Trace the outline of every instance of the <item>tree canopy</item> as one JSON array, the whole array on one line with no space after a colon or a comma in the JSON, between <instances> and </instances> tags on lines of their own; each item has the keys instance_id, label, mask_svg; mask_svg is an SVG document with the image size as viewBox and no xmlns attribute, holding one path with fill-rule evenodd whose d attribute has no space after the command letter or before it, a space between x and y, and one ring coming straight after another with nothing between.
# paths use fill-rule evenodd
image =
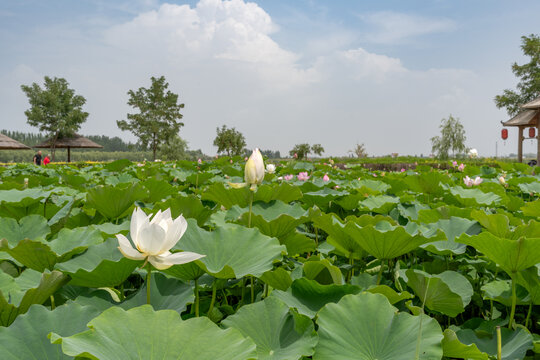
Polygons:
<instances>
[{"instance_id":1,"label":"tree canopy","mask_svg":"<svg viewBox=\"0 0 540 360\"><path fill-rule=\"evenodd\" d=\"M219 127L216 129L217 135L212 144L218 148L217 153L224 153L226 152L228 156L234 156L241 155L244 151L245 146L246 148L246 142L243 134L238 131L233 127L228 129L226 125L223 125L221 129Z\"/></svg>"},{"instance_id":2,"label":"tree canopy","mask_svg":"<svg viewBox=\"0 0 540 360\"><path fill-rule=\"evenodd\" d=\"M293 148L293 149L289 151L290 156L295 156L295 153L298 159L302 159L307 158L308 154L311 152L311 148L309 144L307 143L303 143L301 144L296 144Z\"/></svg>"},{"instance_id":3,"label":"tree canopy","mask_svg":"<svg viewBox=\"0 0 540 360\"><path fill-rule=\"evenodd\" d=\"M432 152L442 159L447 159L449 156L449 151L452 150L452 156L454 157L456 153L465 152L466 150L465 142L466 138L464 129L458 118L454 118L451 114L447 119L442 119L439 127L441 130L441 136L436 136L431 138L432 146Z\"/></svg>"},{"instance_id":4,"label":"tree canopy","mask_svg":"<svg viewBox=\"0 0 540 360\"><path fill-rule=\"evenodd\" d=\"M522 43L521 48L525 56L530 57L530 61L522 65L515 63L512 64L512 72L520 79L517 85L517 91L505 89L502 95L495 96L495 103L498 108L505 108L507 112L510 116L514 116L521 110L520 106L534 99L540 95L540 36L533 34L529 36L522 36Z\"/></svg>"},{"instance_id":5,"label":"tree canopy","mask_svg":"<svg viewBox=\"0 0 540 360\"><path fill-rule=\"evenodd\" d=\"M37 128L47 136L52 138L52 153L54 158L56 140L63 136L70 136L77 132L80 128L81 124L85 122L89 114L81 109L87 100L82 95L76 95L74 90L69 88L69 83L63 78L51 78L45 75L43 88L35 82L31 85L21 85L21 88L28 98L30 107L25 113L28 124Z\"/></svg>"},{"instance_id":6,"label":"tree canopy","mask_svg":"<svg viewBox=\"0 0 540 360\"><path fill-rule=\"evenodd\" d=\"M149 89L142 87L135 91L131 90L127 91L129 96L128 105L139 110L139 113L127 114L127 120L120 120L116 122L118 126L122 131L130 130L139 140L139 142L143 148L150 148L153 152L154 161L156 158L156 153L161 144L166 144L173 140L178 134L184 123L179 121L184 116L179 112L184 107L184 103L178 103L178 95L167 90L169 85L166 81L164 75L159 78L151 77L152 84Z\"/></svg>"}]
</instances>

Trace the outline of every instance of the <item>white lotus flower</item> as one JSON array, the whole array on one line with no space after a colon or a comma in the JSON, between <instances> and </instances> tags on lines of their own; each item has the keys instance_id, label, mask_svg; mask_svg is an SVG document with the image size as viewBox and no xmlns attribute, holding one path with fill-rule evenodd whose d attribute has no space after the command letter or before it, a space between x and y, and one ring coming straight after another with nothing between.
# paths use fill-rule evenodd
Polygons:
<instances>
[{"instance_id":1,"label":"white lotus flower","mask_svg":"<svg viewBox=\"0 0 540 360\"><path fill-rule=\"evenodd\" d=\"M499 183L504 186L506 185L505 177L504 176L500 176L498 179Z\"/></svg>"},{"instance_id":2,"label":"white lotus flower","mask_svg":"<svg viewBox=\"0 0 540 360\"><path fill-rule=\"evenodd\" d=\"M478 157L478 153L477 149L473 148L469 150L469 157L472 158L476 158Z\"/></svg>"},{"instance_id":3,"label":"white lotus flower","mask_svg":"<svg viewBox=\"0 0 540 360\"><path fill-rule=\"evenodd\" d=\"M273 164L267 164L266 169L267 172L271 174L273 174L275 172L276 168L277 167Z\"/></svg>"},{"instance_id":4,"label":"white lotus flower","mask_svg":"<svg viewBox=\"0 0 540 360\"><path fill-rule=\"evenodd\" d=\"M257 147L252 153L246 163L245 168L245 176L244 176L246 184L254 185L261 184L264 178L264 162L261 153Z\"/></svg>"},{"instance_id":5,"label":"white lotus flower","mask_svg":"<svg viewBox=\"0 0 540 360\"><path fill-rule=\"evenodd\" d=\"M206 256L191 252L182 252L172 253L169 251L181 238L187 228L187 222L182 215L173 220L171 216L170 209L168 209L163 212L158 211L150 221L151 215L147 215L139 208L135 208L131 218L130 233L135 249L131 244L127 237L121 234L116 234L119 244L118 250L127 258L134 260L144 260L150 262L157 270L164 270L176 264L182 264L194 261Z\"/></svg>"}]
</instances>

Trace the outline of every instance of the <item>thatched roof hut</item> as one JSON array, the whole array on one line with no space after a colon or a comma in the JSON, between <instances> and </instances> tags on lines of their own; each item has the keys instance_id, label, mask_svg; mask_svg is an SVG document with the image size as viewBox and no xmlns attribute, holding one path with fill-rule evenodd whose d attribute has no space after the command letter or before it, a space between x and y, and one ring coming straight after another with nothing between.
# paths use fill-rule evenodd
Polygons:
<instances>
[{"instance_id":1,"label":"thatched roof hut","mask_svg":"<svg viewBox=\"0 0 540 360\"><path fill-rule=\"evenodd\" d=\"M71 162L70 156L70 152L71 148L102 148L104 147L78 134L73 134L75 135L59 138L57 139L54 145L54 148L67 148L68 152L68 162ZM53 139L51 138L40 144L33 146L36 148L52 148Z\"/></svg>"},{"instance_id":2,"label":"thatched roof hut","mask_svg":"<svg viewBox=\"0 0 540 360\"><path fill-rule=\"evenodd\" d=\"M1 133L0 134L0 149L9 150L30 150L31 148Z\"/></svg>"},{"instance_id":3,"label":"thatched roof hut","mask_svg":"<svg viewBox=\"0 0 540 360\"><path fill-rule=\"evenodd\" d=\"M537 139L537 163L540 163L540 142L539 138L540 128L540 97L522 106L522 108L526 108L526 110L522 111L512 118L504 122L501 122L503 126L509 126L518 127L518 162L522 162L523 154L524 129L528 127L531 128L536 128L536 133L534 137ZM539 106L534 107L536 103Z\"/></svg>"},{"instance_id":4,"label":"thatched roof hut","mask_svg":"<svg viewBox=\"0 0 540 360\"><path fill-rule=\"evenodd\" d=\"M540 109L540 96L535 99L521 106L522 108L527 109Z\"/></svg>"}]
</instances>

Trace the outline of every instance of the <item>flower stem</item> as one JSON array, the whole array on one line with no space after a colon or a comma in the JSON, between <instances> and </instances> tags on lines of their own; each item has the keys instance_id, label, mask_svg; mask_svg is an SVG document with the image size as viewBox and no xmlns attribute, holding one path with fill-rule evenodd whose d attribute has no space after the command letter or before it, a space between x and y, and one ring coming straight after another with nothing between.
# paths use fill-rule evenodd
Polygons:
<instances>
[{"instance_id":1,"label":"flower stem","mask_svg":"<svg viewBox=\"0 0 540 360\"><path fill-rule=\"evenodd\" d=\"M254 276L252 275L250 275L251 281L251 303L254 303L254 291L255 283Z\"/></svg>"},{"instance_id":2,"label":"flower stem","mask_svg":"<svg viewBox=\"0 0 540 360\"><path fill-rule=\"evenodd\" d=\"M195 288L195 316L198 317L199 317L199 292L198 283L198 279L196 279L194 280Z\"/></svg>"},{"instance_id":3,"label":"flower stem","mask_svg":"<svg viewBox=\"0 0 540 360\"><path fill-rule=\"evenodd\" d=\"M51 309L51 311L55 309L55 303L54 296L52 295L50 295Z\"/></svg>"},{"instance_id":4,"label":"flower stem","mask_svg":"<svg viewBox=\"0 0 540 360\"><path fill-rule=\"evenodd\" d=\"M532 299L529 305L528 311L525 322L525 327L528 328L530 319L531 317L533 303Z\"/></svg>"},{"instance_id":5,"label":"flower stem","mask_svg":"<svg viewBox=\"0 0 540 360\"><path fill-rule=\"evenodd\" d=\"M511 281L512 287L511 310L510 317L508 327L510 329L512 328L515 314L516 304L517 297L516 294L516 286L515 281L513 276Z\"/></svg>"},{"instance_id":6,"label":"flower stem","mask_svg":"<svg viewBox=\"0 0 540 360\"><path fill-rule=\"evenodd\" d=\"M254 192L252 191L250 191L249 206L248 224L248 228L251 228L252 208L252 207L254 196Z\"/></svg>"},{"instance_id":7,"label":"flower stem","mask_svg":"<svg viewBox=\"0 0 540 360\"><path fill-rule=\"evenodd\" d=\"M151 269L152 269L151 265L148 265L147 269L146 284L146 290L147 304L151 304L151 295L150 297L151 291Z\"/></svg>"},{"instance_id":8,"label":"flower stem","mask_svg":"<svg viewBox=\"0 0 540 360\"><path fill-rule=\"evenodd\" d=\"M215 304L216 294L217 287L216 285L217 283L217 279L214 279L214 280L212 288L212 296L210 306L208 311L208 315L210 316Z\"/></svg>"},{"instance_id":9,"label":"flower stem","mask_svg":"<svg viewBox=\"0 0 540 360\"><path fill-rule=\"evenodd\" d=\"M496 327L497 339L497 360L501 360L502 358L502 344L501 327L499 326Z\"/></svg>"},{"instance_id":10,"label":"flower stem","mask_svg":"<svg viewBox=\"0 0 540 360\"><path fill-rule=\"evenodd\" d=\"M381 258L380 263L380 269L378 273L377 280L376 286L377 285L381 284L380 283L380 282L382 275L383 270L384 268L383 261Z\"/></svg>"}]
</instances>

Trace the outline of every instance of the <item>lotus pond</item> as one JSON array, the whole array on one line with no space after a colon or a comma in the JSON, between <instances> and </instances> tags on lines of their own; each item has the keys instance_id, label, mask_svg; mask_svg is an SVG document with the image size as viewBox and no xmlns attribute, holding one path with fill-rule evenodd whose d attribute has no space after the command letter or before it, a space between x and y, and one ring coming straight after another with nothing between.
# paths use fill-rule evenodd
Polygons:
<instances>
[{"instance_id":1,"label":"lotus pond","mask_svg":"<svg viewBox=\"0 0 540 360\"><path fill-rule=\"evenodd\" d=\"M42 167L15 165L0 168L0 359L10 359L246 359L393 360L404 359L536 359L540 349L540 181L532 168L518 164L502 164L488 167L467 163L464 168L445 164L447 171L421 165L393 172L369 171L360 164L348 164L346 170L321 162L276 162L275 173L268 173L255 191L230 185L244 181L244 159L221 158L211 162L133 163L125 160L79 167L64 165ZM170 250L175 257L186 251L206 256L159 270L144 261L127 258L117 249L122 235L132 240L130 222L135 207L150 215L160 212L187 219L187 229Z\"/></svg>"}]
</instances>

